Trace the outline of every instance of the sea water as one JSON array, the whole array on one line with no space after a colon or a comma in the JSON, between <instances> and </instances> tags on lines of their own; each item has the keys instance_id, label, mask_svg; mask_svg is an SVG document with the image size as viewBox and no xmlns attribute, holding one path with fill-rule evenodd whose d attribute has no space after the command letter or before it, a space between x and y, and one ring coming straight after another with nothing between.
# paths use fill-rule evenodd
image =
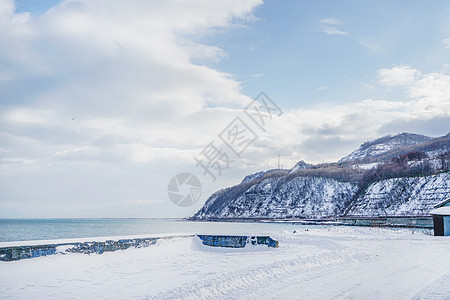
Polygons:
<instances>
[{"instance_id":1,"label":"sea water","mask_svg":"<svg viewBox=\"0 0 450 300\"><path fill-rule=\"evenodd\" d=\"M196 234L251 235L263 234L271 231L294 230L297 226L301 226L305 227L305 225L299 225L275 223L249 223L227 222L197 222L180 219L83 219L0 219L0 242L6 242L40 240L65 239L99 237L130 236L134 235L157 234L170 234L185 233Z\"/></svg>"}]
</instances>

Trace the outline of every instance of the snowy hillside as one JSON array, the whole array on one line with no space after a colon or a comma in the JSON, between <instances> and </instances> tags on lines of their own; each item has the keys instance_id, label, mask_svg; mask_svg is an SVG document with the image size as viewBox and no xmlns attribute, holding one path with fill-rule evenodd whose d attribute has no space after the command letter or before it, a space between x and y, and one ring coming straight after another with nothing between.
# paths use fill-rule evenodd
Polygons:
<instances>
[{"instance_id":1,"label":"snowy hillside","mask_svg":"<svg viewBox=\"0 0 450 300\"><path fill-rule=\"evenodd\" d=\"M217 192L208 199L203 207L191 218L198 219L248 218L312 218L316 219L348 215L368 217L387 216L428 216L432 206L450 196L450 134L437 138L431 138L421 135L405 133L393 136L387 136L364 144L337 163L326 163L313 165L300 161L290 170L272 170L256 173L245 177L240 184Z\"/></svg>"},{"instance_id":2,"label":"snowy hillside","mask_svg":"<svg viewBox=\"0 0 450 300\"><path fill-rule=\"evenodd\" d=\"M428 215L434 205L447 198L450 197L450 173L448 172L436 175L423 177L401 178L389 179L377 182L369 186L366 192L353 203L349 208L346 215L349 216L363 216L367 217L378 216L419 216Z\"/></svg>"},{"instance_id":3,"label":"snowy hillside","mask_svg":"<svg viewBox=\"0 0 450 300\"><path fill-rule=\"evenodd\" d=\"M320 218L333 216L341 213L345 208L357 190L357 184L346 182L340 182L329 178L307 177L296 177L292 178L284 177L268 178L246 188L246 185L239 185L232 188L220 191L209 198L205 205L193 218L199 219L222 218L274 218L297 217Z\"/></svg>"},{"instance_id":4,"label":"snowy hillside","mask_svg":"<svg viewBox=\"0 0 450 300\"><path fill-rule=\"evenodd\" d=\"M339 160L340 163L345 162L356 160L360 160L380 155L393 150L406 146L420 144L431 140L433 138L422 135L407 133L403 133L396 135L388 135L378 139L364 143L357 149L347 156L346 156Z\"/></svg>"},{"instance_id":5,"label":"snowy hillside","mask_svg":"<svg viewBox=\"0 0 450 300\"><path fill-rule=\"evenodd\" d=\"M362 195L355 197L358 187L356 183L342 182L333 179L316 177L296 177L289 179L281 177L265 179L253 185L239 185L216 193L210 197L204 206L193 218L198 219L253 218L310 218L317 219L340 216L376 217L381 216L427 216L435 204L450 196L450 173L448 172L430 176L388 179L376 182L370 185Z\"/></svg>"}]
</instances>

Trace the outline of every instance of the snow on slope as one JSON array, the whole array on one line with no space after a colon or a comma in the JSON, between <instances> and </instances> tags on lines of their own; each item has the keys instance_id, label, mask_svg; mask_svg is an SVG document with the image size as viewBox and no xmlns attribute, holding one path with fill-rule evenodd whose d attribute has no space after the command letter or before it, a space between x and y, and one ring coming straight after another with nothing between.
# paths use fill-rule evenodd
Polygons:
<instances>
[{"instance_id":1,"label":"snow on slope","mask_svg":"<svg viewBox=\"0 0 450 300\"><path fill-rule=\"evenodd\" d=\"M290 170L290 173L294 173L299 170L302 170L307 169L312 167L312 165L310 164L308 164L302 160L298 162L297 162L295 166Z\"/></svg>"},{"instance_id":2,"label":"snow on slope","mask_svg":"<svg viewBox=\"0 0 450 300\"><path fill-rule=\"evenodd\" d=\"M448 169L448 158L438 156L450 150L450 134L442 137L434 138L416 134L403 133L395 136L390 135L365 143L351 154L339 161L348 163L323 164L312 166L300 160L292 170L272 170L249 175L238 185L217 192L208 199L204 206L193 218L198 219L233 218L284 218L288 217L317 218L334 217L344 215L356 197L357 183L364 184L364 170L370 170L380 165L384 166L383 162L392 162L393 157L412 157L408 163L411 173L395 173L395 168L387 163L385 168L380 171L377 178L386 178L387 171L391 172L391 176L403 176L415 174L427 174ZM441 200L449 193L448 179L432 183L434 176L422 178L407 178L390 180L373 183L351 208L350 213L359 216L398 216L413 215L428 216L433 202ZM402 184L406 186L406 190L398 188ZM422 158L413 160L414 154Z\"/></svg>"},{"instance_id":3,"label":"snow on slope","mask_svg":"<svg viewBox=\"0 0 450 300\"><path fill-rule=\"evenodd\" d=\"M313 167L311 166L313 165L305 163L302 159L301 161L297 162L293 168L289 170L290 169L284 170L286 169L274 169L266 171L262 171L252 174L245 176L241 183L248 183L261 178L268 175L282 172L289 173L294 173L299 170L302 170L307 169Z\"/></svg>"},{"instance_id":4,"label":"snow on slope","mask_svg":"<svg viewBox=\"0 0 450 300\"><path fill-rule=\"evenodd\" d=\"M240 249L214 249L201 245L193 238L177 238L163 241L151 247L91 255L75 254L43 257L0 264L0 297L8 299L251 299L446 299L450 294L450 260L445 259L450 251L450 239L446 237L435 237L418 232L372 228L336 227L310 227L293 225L291 231L266 232L281 243L278 249L268 248Z\"/></svg>"},{"instance_id":5,"label":"snow on slope","mask_svg":"<svg viewBox=\"0 0 450 300\"><path fill-rule=\"evenodd\" d=\"M357 189L356 184L347 182L340 182L329 178L313 177L277 177L275 178L267 178L256 184L251 185L248 189L243 188L241 193L230 193L230 189L239 189L239 186L220 191L210 197L204 206L193 218L199 219L222 218L262 218L266 217L283 218L291 216L296 217L301 217L320 218L332 216L340 213L348 204L349 199L354 195Z\"/></svg>"},{"instance_id":6,"label":"snow on slope","mask_svg":"<svg viewBox=\"0 0 450 300\"><path fill-rule=\"evenodd\" d=\"M430 176L388 179L372 183L363 194L355 200L357 189L357 183L342 182L327 178L317 177L285 177L267 178L259 182L236 186L216 193L210 197L204 206L193 218L198 219L245 218L312 218L316 219L346 215L351 216L375 217L382 216L427 216L435 204L450 196L450 172Z\"/></svg>"},{"instance_id":7,"label":"snow on slope","mask_svg":"<svg viewBox=\"0 0 450 300\"><path fill-rule=\"evenodd\" d=\"M414 145L422 143L430 140L433 138L422 135L407 133L403 133L396 135L387 135L381 138L371 141L367 142L363 144L357 149L347 156L346 156L339 160L340 163L356 160L364 159L388 152L401 147L410 145Z\"/></svg>"},{"instance_id":8,"label":"snow on slope","mask_svg":"<svg viewBox=\"0 0 450 300\"><path fill-rule=\"evenodd\" d=\"M270 171L261 171L259 172L245 176L241 183L248 183L258 179L262 177Z\"/></svg>"},{"instance_id":9,"label":"snow on slope","mask_svg":"<svg viewBox=\"0 0 450 300\"><path fill-rule=\"evenodd\" d=\"M368 217L377 216L428 216L434 205L447 198L450 197L450 171L436 175L423 177L399 178L389 179L377 182L369 186L366 192L353 203L347 213L347 216L364 216Z\"/></svg>"}]
</instances>

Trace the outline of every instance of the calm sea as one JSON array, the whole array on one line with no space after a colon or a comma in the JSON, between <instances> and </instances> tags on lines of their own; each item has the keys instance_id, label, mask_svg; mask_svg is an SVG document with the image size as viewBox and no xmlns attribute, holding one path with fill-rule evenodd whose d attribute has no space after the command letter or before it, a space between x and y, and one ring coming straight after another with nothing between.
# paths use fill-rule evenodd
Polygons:
<instances>
[{"instance_id":1,"label":"calm sea","mask_svg":"<svg viewBox=\"0 0 450 300\"><path fill-rule=\"evenodd\" d=\"M303 225L282 224L264 223L242 223L220 222L195 222L178 219L0 219L0 242L63 239L98 237L143 235L150 234L188 233L207 234L234 234L251 235L262 234L270 231L293 230L297 227Z\"/></svg>"}]
</instances>

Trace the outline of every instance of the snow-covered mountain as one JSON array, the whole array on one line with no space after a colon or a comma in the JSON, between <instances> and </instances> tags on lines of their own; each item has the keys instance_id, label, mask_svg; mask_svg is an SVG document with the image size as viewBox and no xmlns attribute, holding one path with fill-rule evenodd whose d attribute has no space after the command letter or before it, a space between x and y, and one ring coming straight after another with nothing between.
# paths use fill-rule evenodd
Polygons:
<instances>
[{"instance_id":1,"label":"snow-covered mountain","mask_svg":"<svg viewBox=\"0 0 450 300\"><path fill-rule=\"evenodd\" d=\"M450 196L450 172L445 172L439 174L421 177L386 179L372 184L365 192L357 197L358 184L349 182L340 182L334 179L315 177L295 177L290 179L286 177L270 178L265 179L249 187L240 186L220 191L211 196L200 211L195 215L194 219L258 218L310 218L317 219L341 216L373 217L378 216L428 216L434 205Z\"/></svg>"},{"instance_id":2,"label":"snow-covered mountain","mask_svg":"<svg viewBox=\"0 0 450 300\"><path fill-rule=\"evenodd\" d=\"M450 173L446 172L435 175L422 177L396 178L379 181L370 185L368 189L350 205L345 213L346 216L370 217L373 216L427 216L432 209L434 205L447 198L450 197Z\"/></svg>"},{"instance_id":3,"label":"snow-covered mountain","mask_svg":"<svg viewBox=\"0 0 450 300\"><path fill-rule=\"evenodd\" d=\"M450 134L435 139L424 136L412 134L402 134L394 136L387 136L365 144L337 163L311 165L301 161L290 170L271 170L246 176L240 184L217 192L210 197L202 208L194 215L192 219L257 218L312 218L316 219L340 216L374 217L379 216L427 216L434 205L450 196ZM372 162L371 168L360 167L362 162L368 166Z\"/></svg>"},{"instance_id":4,"label":"snow-covered mountain","mask_svg":"<svg viewBox=\"0 0 450 300\"><path fill-rule=\"evenodd\" d=\"M387 135L378 139L364 143L357 149L350 154L344 157L339 160L340 163L377 157L388 152L399 149L406 146L416 145L432 140L432 138L427 136L417 134L405 133L394 135Z\"/></svg>"},{"instance_id":5,"label":"snow-covered mountain","mask_svg":"<svg viewBox=\"0 0 450 300\"><path fill-rule=\"evenodd\" d=\"M216 193L208 199L204 206L194 217L198 219L233 218L273 218L296 217L319 218L327 217L339 214L348 206L348 202L358 189L356 183L342 182L327 178L307 177L271 177L257 182L254 184L245 183L232 188L223 190Z\"/></svg>"}]
</instances>

